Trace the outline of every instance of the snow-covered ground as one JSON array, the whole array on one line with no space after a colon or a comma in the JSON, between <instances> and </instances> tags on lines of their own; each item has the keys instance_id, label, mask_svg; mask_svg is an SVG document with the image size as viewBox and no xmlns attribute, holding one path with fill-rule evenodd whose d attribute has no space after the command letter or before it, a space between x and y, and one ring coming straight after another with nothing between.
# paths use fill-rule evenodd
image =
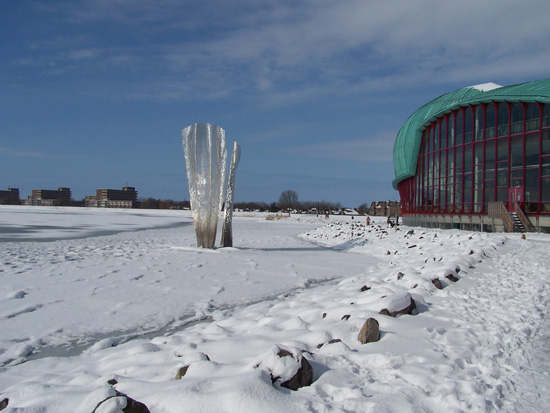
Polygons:
<instances>
[{"instance_id":1,"label":"snow-covered ground","mask_svg":"<svg viewBox=\"0 0 550 413\"><path fill-rule=\"evenodd\" d=\"M262 214L240 214L234 218L234 248L197 249L190 212L178 211L97 210L81 208L0 207L0 409L5 398L5 412L92 412L99 403L118 391L148 406L151 412L246 412L317 411L322 412L511 411L528 412L545 411L550 402L549 352L550 322L546 317L550 302L547 279L550 272L550 236L530 233L524 241L519 234L489 234L404 227L388 228L382 219L367 227L363 218L299 216L269 220ZM295 373L303 356L313 367L313 383L294 392L280 385ZM381 341L361 344L357 335L367 318L375 318L380 324ZM114 397L101 404L95 412L121 411L125 398ZM379 315L380 310L394 311L408 306L412 297L417 306L412 315ZM288 351L293 357L277 357L281 349ZM188 367L185 376L175 379L182 367Z\"/></svg>"}]
</instances>

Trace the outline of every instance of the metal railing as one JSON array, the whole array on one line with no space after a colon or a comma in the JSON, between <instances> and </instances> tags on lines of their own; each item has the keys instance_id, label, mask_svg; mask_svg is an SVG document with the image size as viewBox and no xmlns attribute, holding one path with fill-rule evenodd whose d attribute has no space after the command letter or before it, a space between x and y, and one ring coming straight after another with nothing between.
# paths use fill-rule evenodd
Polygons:
<instances>
[{"instance_id":1,"label":"metal railing","mask_svg":"<svg viewBox=\"0 0 550 413\"><path fill-rule=\"evenodd\" d=\"M535 232L536 230L535 228L518 203L516 203L515 206L515 211L518 217L524 226L525 230L528 232Z\"/></svg>"},{"instance_id":2,"label":"metal railing","mask_svg":"<svg viewBox=\"0 0 550 413\"><path fill-rule=\"evenodd\" d=\"M488 202L488 217L502 220L504 226L505 232L514 232L514 225L513 221L508 212L503 202L497 201L495 202Z\"/></svg>"}]
</instances>

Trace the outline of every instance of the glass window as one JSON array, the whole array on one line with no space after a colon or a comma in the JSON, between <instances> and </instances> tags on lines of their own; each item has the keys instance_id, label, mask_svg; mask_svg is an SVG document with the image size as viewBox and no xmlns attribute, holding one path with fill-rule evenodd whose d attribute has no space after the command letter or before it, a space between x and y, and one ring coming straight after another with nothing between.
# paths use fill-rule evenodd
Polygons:
<instances>
[{"instance_id":1,"label":"glass window","mask_svg":"<svg viewBox=\"0 0 550 413\"><path fill-rule=\"evenodd\" d=\"M514 170L510 170L510 187L513 188L519 187L523 187L523 169L518 169Z\"/></svg>"},{"instance_id":2,"label":"glass window","mask_svg":"<svg viewBox=\"0 0 550 413\"><path fill-rule=\"evenodd\" d=\"M447 211L449 211L449 212L453 210L453 205L454 185L451 183L447 185Z\"/></svg>"},{"instance_id":3,"label":"glass window","mask_svg":"<svg viewBox=\"0 0 550 413\"><path fill-rule=\"evenodd\" d=\"M538 103L534 102L530 102L526 107L526 132L539 130L540 126L540 111Z\"/></svg>"},{"instance_id":4,"label":"glass window","mask_svg":"<svg viewBox=\"0 0 550 413\"><path fill-rule=\"evenodd\" d=\"M504 136L509 134L509 108L507 102L501 102L498 107L498 136Z\"/></svg>"},{"instance_id":5,"label":"glass window","mask_svg":"<svg viewBox=\"0 0 550 413\"><path fill-rule=\"evenodd\" d=\"M494 170L495 166L495 142L493 139L492 141L488 141L486 142L485 155L485 166L486 170Z\"/></svg>"},{"instance_id":6,"label":"glass window","mask_svg":"<svg viewBox=\"0 0 550 413\"><path fill-rule=\"evenodd\" d=\"M477 105L475 109L475 132L474 130L475 140L478 141L483 140L483 130L484 126L483 111L483 105Z\"/></svg>"},{"instance_id":7,"label":"glass window","mask_svg":"<svg viewBox=\"0 0 550 413\"><path fill-rule=\"evenodd\" d=\"M498 139L498 144L497 159L499 162L504 161L508 161L508 138Z\"/></svg>"},{"instance_id":8,"label":"glass window","mask_svg":"<svg viewBox=\"0 0 550 413\"><path fill-rule=\"evenodd\" d=\"M537 167L533 169L526 169L525 174L525 201L538 202L539 200L539 171Z\"/></svg>"},{"instance_id":9,"label":"glass window","mask_svg":"<svg viewBox=\"0 0 550 413\"><path fill-rule=\"evenodd\" d=\"M440 125L438 122L435 126L434 143L434 150L436 151L440 149L439 140L440 142Z\"/></svg>"},{"instance_id":10,"label":"glass window","mask_svg":"<svg viewBox=\"0 0 550 413\"><path fill-rule=\"evenodd\" d=\"M541 155L550 155L550 130L543 130L542 135L542 148Z\"/></svg>"},{"instance_id":11,"label":"glass window","mask_svg":"<svg viewBox=\"0 0 550 413\"><path fill-rule=\"evenodd\" d=\"M506 203L508 199L508 188L497 188L497 197L496 201L502 202Z\"/></svg>"},{"instance_id":12,"label":"glass window","mask_svg":"<svg viewBox=\"0 0 550 413\"><path fill-rule=\"evenodd\" d=\"M470 173L472 170L472 145L467 145L466 147L465 145L464 156L464 173Z\"/></svg>"},{"instance_id":13,"label":"glass window","mask_svg":"<svg viewBox=\"0 0 550 413\"><path fill-rule=\"evenodd\" d=\"M447 144L447 120L446 118L442 118L441 121L441 141L440 143L441 149L445 149L447 147L446 142Z\"/></svg>"},{"instance_id":14,"label":"glass window","mask_svg":"<svg viewBox=\"0 0 550 413\"><path fill-rule=\"evenodd\" d=\"M463 111L459 110L457 113L456 120L456 145L460 145L463 144L464 119Z\"/></svg>"},{"instance_id":15,"label":"glass window","mask_svg":"<svg viewBox=\"0 0 550 413\"><path fill-rule=\"evenodd\" d=\"M523 106L521 102L516 102L512 107L512 129L511 134L515 134L522 133L523 131Z\"/></svg>"},{"instance_id":16,"label":"glass window","mask_svg":"<svg viewBox=\"0 0 550 413\"><path fill-rule=\"evenodd\" d=\"M474 160L474 164L482 164L483 162L483 143L476 143L475 145Z\"/></svg>"},{"instance_id":17,"label":"glass window","mask_svg":"<svg viewBox=\"0 0 550 413\"><path fill-rule=\"evenodd\" d=\"M525 159L525 166L539 166L539 133L534 134L530 134L526 136Z\"/></svg>"},{"instance_id":18,"label":"glass window","mask_svg":"<svg viewBox=\"0 0 550 413\"><path fill-rule=\"evenodd\" d=\"M474 169L474 188L477 189L481 189L483 181L483 171L481 167L480 166L476 166Z\"/></svg>"},{"instance_id":19,"label":"glass window","mask_svg":"<svg viewBox=\"0 0 550 413\"><path fill-rule=\"evenodd\" d=\"M541 201L548 202L550 202L550 177L543 177L541 180L542 193L541 196Z\"/></svg>"},{"instance_id":20,"label":"glass window","mask_svg":"<svg viewBox=\"0 0 550 413\"><path fill-rule=\"evenodd\" d=\"M495 137L495 125L496 120L495 109L495 104L491 102L487 107L486 110L486 139L490 139Z\"/></svg>"},{"instance_id":21,"label":"glass window","mask_svg":"<svg viewBox=\"0 0 550 413\"><path fill-rule=\"evenodd\" d=\"M472 142L473 134L473 113L472 108L470 105L466 110L464 132L465 130L464 137L464 142L467 143Z\"/></svg>"},{"instance_id":22,"label":"glass window","mask_svg":"<svg viewBox=\"0 0 550 413\"><path fill-rule=\"evenodd\" d=\"M486 189L485 190L485 202L493 202L495 199L495 195L494 182L492 182L492 185L487 185Z\"/></svg>"},{"instance_id":23,"label":"glass window","mask_svg":"<svg viewBox=\"0 0 550 413\"><path fill-rule=\"evenodd\" d=\"M448 174L450 177L453 173L452 171L455 165L454 159L455 151L453 150L449 150L448 153L448 160L447 164L448 168Z\"/></svg>"},{"instance_id":24,"label":"glass window","mask_svg":"<svg viewBox=\"0 0 550 413\"><path fill-rule=\"evenodd\" d=\"M506 167L501 167L500 163L497 172L497 186L500 187L507 187L508 185L508 170L507 165L506 163Z\"/></svg>"},{"instance_id":25,"label":"glass window","mask_svg":"<svg viewBox=\"0 0 550 413\"><path fill-rule=\"evenodd\" d=\"M449 114L448 125L447 133L448 139L448 145L449 147L454 146L455 142L455 120L454 113Z\"/></svg>"},{"instance_id":26,"label":"glass window","mask_svg":"<svg viewBox=\"0 0 550 413\"><path fill-rule=\"evenodd\" d=\"M461 169L463 165L463 147L460 147L456 148L456 162L457 168L459 168Z\"/></svg>"},{"instance_id":27,"label":"glass window","mask_svg":"<svg viewBox=\"0 0 550 413\"><path fill-rule=\"evenodd\" d=\"M463 201L464 199L463 206L463 212L467 212L471 211L472 193L472 176L473 175L469 174L464 176L464 188Z\"/></svg>"},{"instance_id":28,"label":"glass window","mask_svg":"<svg viewBox=\"0 0 550 413\"><path fill-rule=\"evenodd\" d=\"M456 211L460 211L462 207L462 184L460 183L456 183L455 186L455 209ZM549 179L549 184L550 182L550 177ZM550 200L550 195L549 197L549 202Z\"/></svg>"},{"instance_id":29,"label":"glass window","mask_svg":"<svg viewBox=\"0 0 550 413\"><path fill-rule=\"evenodd\" d=\"M523 167L523 137L521 136L511 138L510 157L510 167L514 168Z\"/></svg>"},{"instance_id":30,"label":"glass window","mask_svg":"<svg viewBox=\"0 0 550 413\"><path fill-rule=\"evenodd\" d=\"M542 176L550 176L550 157L545 157L541 158L541 170Z\"/></svg>"},{"instance_id":31,"label":"glass window","mask_svg":"<svg viewBox=\"0 0 550 413\"><path fill-rule=\"evenodd\" d=\"M545 105L544 103L543 116L543 127L550 127L550 104L546 103Z\"/></svg>"}]
</instances>

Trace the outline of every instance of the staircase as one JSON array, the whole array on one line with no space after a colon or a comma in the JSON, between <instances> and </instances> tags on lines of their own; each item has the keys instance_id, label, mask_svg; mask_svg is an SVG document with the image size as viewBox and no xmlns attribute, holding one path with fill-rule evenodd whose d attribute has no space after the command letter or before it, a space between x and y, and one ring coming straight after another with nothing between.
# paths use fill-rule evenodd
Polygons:
<instances>
[{"instance_id":1,"label":"staircase","mask_svg":"<svg viewBox=\"0 0 550 413\"><path fill-rule=\"evenodd\" d=\"M513 223L513 232L526 232L526 229L524 225L516 212L509 212L510 217Z\"/></svg>"}]
</instances>

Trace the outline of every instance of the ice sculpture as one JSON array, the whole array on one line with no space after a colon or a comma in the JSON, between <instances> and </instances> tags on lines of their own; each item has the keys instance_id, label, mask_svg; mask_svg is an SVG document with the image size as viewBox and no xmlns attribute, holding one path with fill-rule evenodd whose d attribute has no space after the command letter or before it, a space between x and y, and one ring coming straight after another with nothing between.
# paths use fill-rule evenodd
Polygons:
<instances>
[{"instance_id":1,"label":"ice sculpture","mask_svg":"<svg viewBox=\"0 0 550 413\"><path fill-rule=\"evenodd\" d=\"M198 247L207 248L214 248L218 219L218 215L223 202L227 155L225 136L225 131L219 126L206 123L207 124L196 124L186 127L182 132L183 146L190 200Z\"/></svg>"},{"instance_id":2,"label":"ice sculpture","mask_svg":"<svg viewBox=\"0 0 550 413\"><path fill-rule=\"evenodd\" d=\"M229 173L227 193L224 211L223 227L222 232L221 245L224 247L233 247L232 232L233 201L234 197L235 173L240 160L240 147L236 140L234 141Z\"/></svg>"}]
</instances>

